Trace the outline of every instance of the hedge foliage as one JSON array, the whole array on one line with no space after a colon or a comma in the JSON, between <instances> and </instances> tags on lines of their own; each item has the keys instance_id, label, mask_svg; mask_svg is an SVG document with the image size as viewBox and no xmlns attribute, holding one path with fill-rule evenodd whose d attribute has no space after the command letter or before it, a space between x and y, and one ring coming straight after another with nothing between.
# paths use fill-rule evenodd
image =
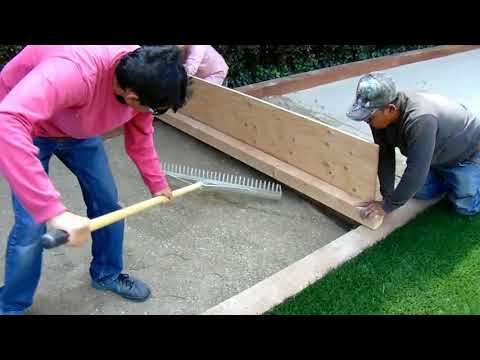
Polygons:
<instances>
[{"instance_id":1,"label":"hedge foliage","mask_svg":"<svg viewBox=\"0 0 480 360\"><path fill-rule=\"evenodd\" d=\"M213 45L224 56L230 68L229 75L229 87L236 87L302 72L308 71L341 64L427 47L432 45ZM24 47L21 45L0 45L0 67L4 64Z\"/></svg>"},{"instance_id":2,"label":"hedge foliage","mask_svg":"<svg viewBox=\"0 0 480 360\"><path fill-rule=\"evenodd\" d=\"M433 45L304 45L258 45L246 46L224 45L215 45L216 49L224 56L230 67L229 74L229 86L235 87L286 76L294 74L371 58L428 47Z\"/></svg>"},{"instance_id":3,"label":"hedge foliage","mask_svg":"<svg viewBox=\"0 0 480 360\"><path fill-rule=\"evenodd\" d=\"M4 66L5 62L6 63L22 49L24 47L21 45L0 45L0 68Z\"/></svg>"}]
</instances>

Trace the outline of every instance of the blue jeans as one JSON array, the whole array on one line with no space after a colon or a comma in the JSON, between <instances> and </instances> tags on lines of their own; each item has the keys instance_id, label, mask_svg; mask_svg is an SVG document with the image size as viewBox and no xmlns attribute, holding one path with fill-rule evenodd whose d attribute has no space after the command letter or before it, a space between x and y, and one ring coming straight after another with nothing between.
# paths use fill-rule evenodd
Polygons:
<instances>
[{"instance_id":1,"label":"blue jeans","mask_svg":"<svg viewBox=\"0 0 480 360\"><path fill-rule=\"evenodd\" d=\"M57 140L45 138L35 138L34 143L39 149L39 158L47 174L51 157L54 153L78 179L87 209L87 217L92 218L120 209L116 186L108 162L101 138L96 137L84 140L69 139L65 140ZM40 278L43 248L39 238L46 230L45 224L37 224L12 192L12 200L15 217L15 223L9 235L6 252L4 285L0 290L0 314L22 312L32 305L34 294ZM123 248L124 222L120 221L92 233L92 254L93 258L90 267L90 274L93 280L108 280L116 278L120 273L123 267Z\"/></svg>"},{"instance_id":2,"label":"blue jeans","mask_svg":"<svg viewBox=\"0 0 480 360\"><path fill-rule=\"evenodd\" d=\"M480 152L478 152L469 159L455 165L444 167L431 168L426 181L423 187L414 197L422 200L432 199L442 194L447 193L447 197L453 204L456 211L461 214L466 215L474 215L480 212Z\"/></svg>"}]
</instances>

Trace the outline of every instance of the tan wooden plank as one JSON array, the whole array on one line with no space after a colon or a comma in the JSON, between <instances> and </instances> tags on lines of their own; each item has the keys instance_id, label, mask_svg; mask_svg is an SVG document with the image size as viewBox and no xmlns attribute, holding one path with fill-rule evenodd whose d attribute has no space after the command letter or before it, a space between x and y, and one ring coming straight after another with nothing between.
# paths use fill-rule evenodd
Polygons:
<instances>
[{"instance_id":1,"label":"tan wooden plank","mask_svg":"<svg viewBox=\"0 0 480 360\"><path fill-rule=\"evenodd\" d=\"M322 203L336 211L372 229L377 229L381 224L383 219L379 218L371 220L364 220L359 217L358 211L354 206L361 200L357 197L355 197L336 187L268 154L254 147L221 132L201 122L179 113L164 115L160 117L161 120L177 128L227 154L235 158L302 193Z\"/></svg>"},{"instance_id":2,"label":"tan wooden plank","mask_svg":"<svg viewBox=\"0 0 480 360\"><path fill-rule=\"evenodd\" d=\"M317 120L301 115L259 99L195 78L193 84L193 96L188 103L180 112L240 141L247 144L322 180L358 198L367 200L375 197L378 160L378 146L324 124Z\"/></svg>"}]
</instances>

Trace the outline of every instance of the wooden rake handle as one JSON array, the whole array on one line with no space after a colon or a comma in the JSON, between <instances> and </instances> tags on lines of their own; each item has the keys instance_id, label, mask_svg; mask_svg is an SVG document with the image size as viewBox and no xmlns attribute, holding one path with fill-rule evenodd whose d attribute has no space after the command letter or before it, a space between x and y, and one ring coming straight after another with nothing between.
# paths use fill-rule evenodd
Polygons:
<instances>
[{"instance_id":1,"label":"wooden rake handle","mask_svg":"<svg viewBox=\"0 0 480 360\"><path fill-rule=\"evenodd\" d=\"M135 204L125 208L106 214L90 220L89 227L91 232L98 230L116 222L124 219L130 216L144 211L155 206L168 202L168 198L164 196L159 196ZM63 230L55 229L50 232L44 234L41 239L44 249L50 249L64 244L68 242L69 234ZM173 191L172 193L173 199L198 189L202 187L202 182L198 182Z\"/></svg>"}]
</instances>

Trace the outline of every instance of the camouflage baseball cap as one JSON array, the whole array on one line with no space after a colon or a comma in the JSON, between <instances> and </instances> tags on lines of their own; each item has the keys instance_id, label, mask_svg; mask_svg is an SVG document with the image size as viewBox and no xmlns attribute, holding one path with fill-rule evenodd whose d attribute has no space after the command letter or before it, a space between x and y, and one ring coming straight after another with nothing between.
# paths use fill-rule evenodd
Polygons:
<instances>
[{"instance_id":1,"label":"camouflage baseball cap","mask_svg":"<svg viewBox=\"0 0 480 360\"><path fill-rule=\"evenodd\" d=\"M376 110L393 102L397 98L398 94L397 86L391 77L383 73L376 72L362 76L358 82L355 101L346 115L351 119L357 121L364 121Z\"/></svg>"}]
</instances>

